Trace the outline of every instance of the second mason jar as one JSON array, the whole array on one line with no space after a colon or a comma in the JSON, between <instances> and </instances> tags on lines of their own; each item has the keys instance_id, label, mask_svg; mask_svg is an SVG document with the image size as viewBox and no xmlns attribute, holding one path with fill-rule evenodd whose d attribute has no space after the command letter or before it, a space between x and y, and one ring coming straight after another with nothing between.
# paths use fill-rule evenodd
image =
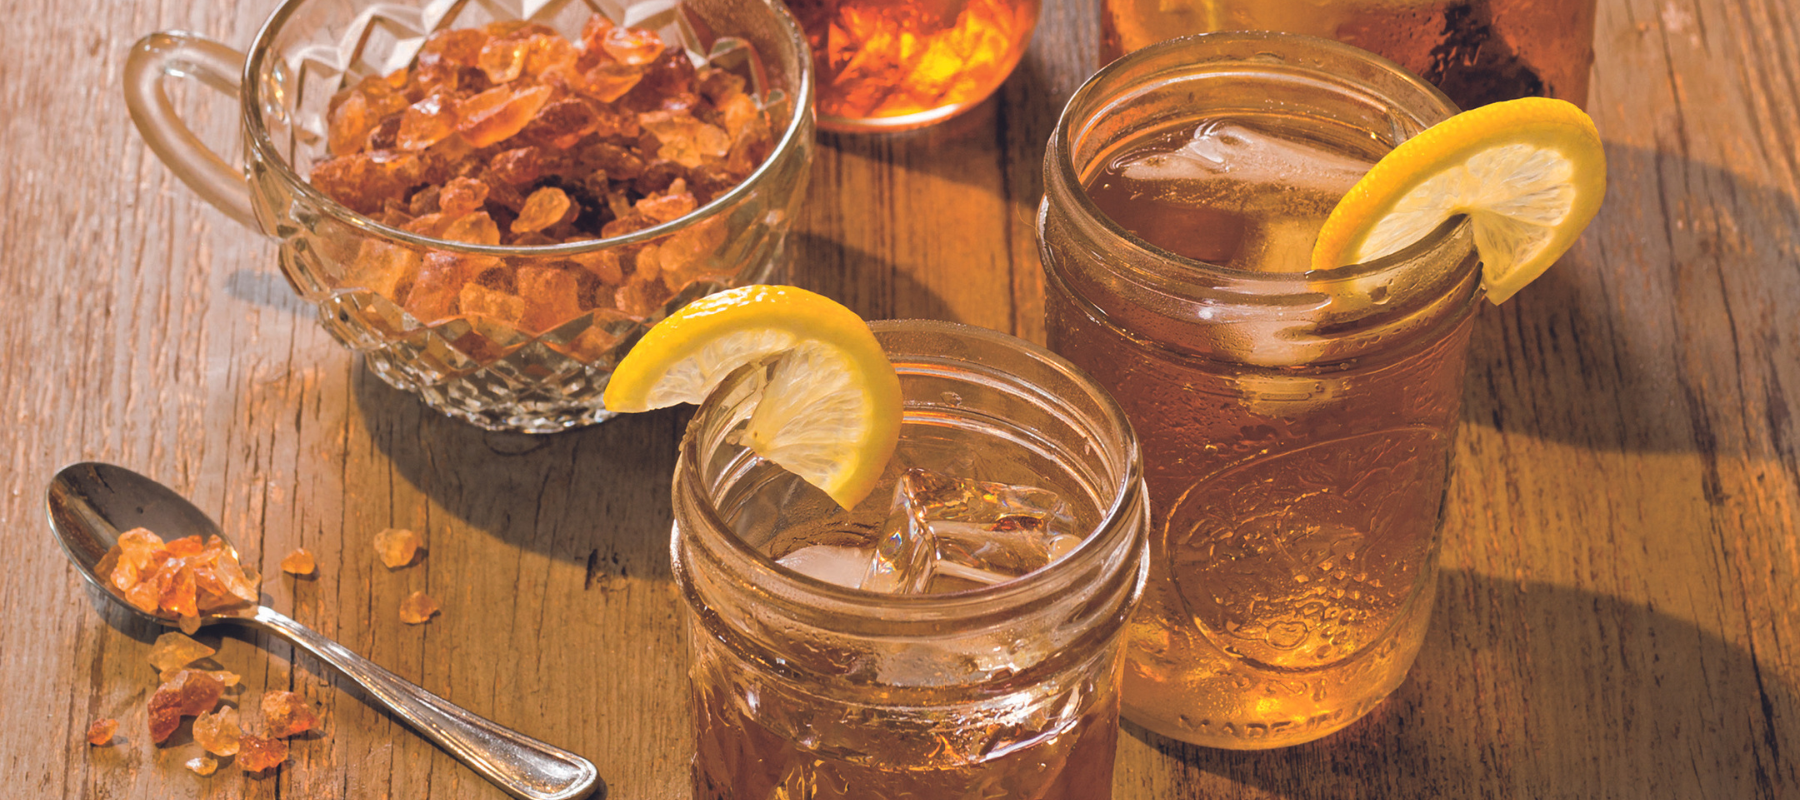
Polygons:
<instances>
[{"instance_id":1,"label":"second mason jar","mask_svg":"<svg viewBox=\"0 0 1800 800\"><path fill-rule=\"evenodd\" d=\"M1365 265L1306 272L1312 232L1335 200L1328 176L1353 181L1356 169L1456 110L1440 92L1387 61L1331 41L1281 34L1217 34L1174 40L1137 51L1097 74L1072 97L1049 143L1038 235L1047 278L1047 326L1051 348L1090 372L1118 398L1141 438L1152 501L1151 580L1130 628L1123 715L1163 735L1210 746L1243 749L1277 747L1316 739L1358 720L1401 683L1423 639L1433 600L1440 523L1472 317L1482 291L1471 231L1458 218L1399 254ZM1146 146L1168 154L1132 160Z\"/></svg>"},{"instance_id":2,"label":"second mason jar","mask_svg":"<svg viewBox=\"0 0 1800 800\"><path fill-rule=\"evenodd\" d=\"M1124 415L1105 392L1065 361L1031 344L1000 333L943 322L903 321L871 324L900 378L905 414L895 458L875 493L850 512L748 449L741 434L756 406L766 366L741 369L712 392L687 429L674 484L673 572L689 610L695 738L694 795L702 800L994 797L1081 800L1108 796L1112 784L1125 621L1143 583L1145 500L1138 450ZM801 571L800 555L850 559L858 576L877 554L886 562L919 558L909 547L888 548L903 533L885 527L902 470L928 470L945 480L985 480L979 496L954 492L909 494L919 519L935 518L930 587L916 594L866 592L840 574L832 584ZM1064 555L1008 581L968 583L970 561L1008 572L1045 552L1028 544L1056 527L1078 542ZM1061 498L1067 522L1051 525L1026 509L1056 507L1046 496ZM954 549L964 570L948 570Z\"/></svg>"}]
</instances>

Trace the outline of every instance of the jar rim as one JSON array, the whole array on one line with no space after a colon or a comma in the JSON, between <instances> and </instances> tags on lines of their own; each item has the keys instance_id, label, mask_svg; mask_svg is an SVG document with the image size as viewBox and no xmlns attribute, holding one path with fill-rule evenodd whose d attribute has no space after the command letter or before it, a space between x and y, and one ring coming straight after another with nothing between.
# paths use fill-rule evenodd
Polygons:
<instances>
[{"instance_id":1,"label":"jar rim","mask_svg":"<svg viewBox=\"0 0 1800 800\"><path fill-rule=\"evenodd\" d=\"M1056 182L1069 189L1070 201L1086 221L1098 225L1121 244L1179 269L1184 277L1206 277L1222 280L1260 294L1284 295L1311 294L1324 284L1366 279L1404 267L1421 252L1437 249L1469 223L1466 216L1456 216L1414 243L1398 251L1367 262L1323 270L1272 272L1239 269L1183 256L1160 247L1127 230L1098 207L1088 195L1075 168L1073 150L1076 131L1099 119L1111 104L1101 104L1079 119L1077 113L1104 91L1121 88L1107 84L1135 64L1175 50L1216 46L1225 58L1186 63L1181 72L1227 64L1256 65L1247 56L1231 57L1230 48L1252 49L1273 46L1311 48L1322 53L1375 67L1381 74L1398 80L1400 88L1418 93L1415 99L1426 105L1426 114L1414 113L1397 103L1391 103L1424 128L1459 112L1458 107L1437 88L1392 61L1365 50L1330 39L1275 31L1229 31L1188 35L1161 41L1120 57L1091 75L1067 101L1053 130L1046 156L1046 171L1054 169ZM1351 75L1335 76L1344 85L1365 84ZM1269 55L1268 49L1253 49L1254 54ZM1135 263L1143 259L1120 259L1120 263ZM1436 120L1428 117L1432 112L1442 113Z\"/></svg>"},{"instance_id":2,"label":"jar rim","mask_svg":"<svg viewBox=\"0 0 1800 800\"><path fill-rule=\"evenodd\" d=\"M1124 467L1106 489L1110 496L1091 530L1073 550L1038 570L1005 582L952 593L888 594L845 587L787 569L733 532L705 491L700 444L693 427L719 406L727 392L720 391L739 376L727 379L702 403L680 445L680 454L675 483L700 488L704 501L693 504L702 524L724 541L724 548L749 574L740 576L747 584L787 598L803 598L813 613L828 617L859 617L865 620L898 623L964 620L1038 601L1065 589L1063 578L1099 567L1148 522L1147 495L1143 481L1140 447L1127 416L1114 398L1081 368L1045 348L998 331L965 324L934 320L879 320L868 323L876 333L917 331L955 335L1021 351L1085 388L1099 411L1099 423L1116 431L1124 446L1117 457ZM1140 556L1133 568L1140 573L1148 561ZM918 356L945 360L951 356Z\"/></svg>"},{"instance_id":3,"label":"jar rim","mask_svg":"<svg viewBox=\"0 0 1800 800\"><path fill-rule=\"evenodd\" d=\"M344 206L312 185L276 149L257 109L262 107L261 84L256 78L274 49L269 45L286 21L308 0L285 0L262 24L252 41L241 80L242 91L241 112L246 139L261 160L272 165L286 184L337 222L378 237L434 250L474 255L566 257L648 242L706 220L749 195L769 172L811 141L814 76L810 46L798 23L782 3L767 3L790 46L794 46L799 67L793 101L795 109L774 148L758 167L736 186L682 217L621 236L550 245L480 245L430 237L391 227Z\"/></svg>"}]
</instances>

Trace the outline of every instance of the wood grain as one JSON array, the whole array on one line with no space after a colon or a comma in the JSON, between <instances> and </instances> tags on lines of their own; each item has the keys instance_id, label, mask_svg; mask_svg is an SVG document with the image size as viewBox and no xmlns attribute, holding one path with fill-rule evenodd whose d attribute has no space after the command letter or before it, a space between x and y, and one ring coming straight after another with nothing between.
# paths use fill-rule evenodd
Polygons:
<instances>
[{"instance_id":1,"label":"wood grain","mask_svg":"<svg viewBox=\"0 0 1800 800\"><path fill-rule=\"evenodd\" d=\"M9 796L59 798L500 798L499 792L406 729L321 665L261 636L209 628L221 664L246 676L238 698L252 724L264 689L296 690L323 710L324 733L295 741L294 762L269 777L193 776L181 766L195 746L150 747L141 710L155 680L144 658L156 632L85 590L47 534L40 493L56 467L82 458L118 462L166 481L216 515L268 574L293 546L316 553L318 578L269 580L274 605L454 702L594 758L617 798L686 798L689 749L680 619L667 565L668 477L683 416L664 412L545 438L488 434L442 418L374 378L324 333L275 272L272 248L194 198L141 144L120 100L121 59L138 34L179 27L243 45L275 4L23 0L10 8L11 43L0 55L0 261L0 454L0 522L13 542L0 593L0 768ZM1230 753L1178 745L1126 725L1116 782L1116 798L1782 798L1800 794L1800 241L1800 12L1787 0L1602 0L1591 107L1609 147L1608 204L1575 252L1529 291L1478 319L1434 628L1408 683L1368 719L1323 742L1271 753ZM823 136L806 210L791 240L789 277L873 317L947 317L1042 339L1042 290L1033 232L1043 145L1062 103L1092 68L1098 30L1092 0L1049 1L1030 55L995 99L946 126L890 137ZM386 526L420 530L430 551L415 567L389 571L373 559L372 536ZM179 100L211 143L230 143L236 118L226 102L199 93ZM434 594L445 610L428 626L400 625L394 609L414 589ZM105 715L121 719L122 743L90 749L81 733Z\"/></svg>"}]
</instances>

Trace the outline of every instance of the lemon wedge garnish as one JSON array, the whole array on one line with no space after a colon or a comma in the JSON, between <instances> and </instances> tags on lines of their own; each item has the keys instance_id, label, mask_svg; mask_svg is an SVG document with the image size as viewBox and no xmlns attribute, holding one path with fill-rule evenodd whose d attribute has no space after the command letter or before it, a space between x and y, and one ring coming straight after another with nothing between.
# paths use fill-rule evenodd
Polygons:
<instances>
[{"instance_id":1,"label":"lemon wedge garnish","mask_svg":"<svg viewBox=\"0 0 1800 800\"><path fill-rule=\"evenodd\" d=\"M863 499L873 488L897 444L902 412L902 398L898 376L866 323L852 311L821 295L793 287L754 285L725 291L696 300L652 327L617 366L601 399L609 411L638 412L683 403L699 403L736 368L778 355L744 435L754 452L816 486L847 510Z\"/></svg>"},{"instance_id":2,"label":"lemon wedge garnish","mask_svg":"<svg viewBox=\"0 0 1800 800\"><path fill-rule=\"evenodd\" d=\"M1605 159L1601 141L1590 117L1566 100L1527 98L1493 104L1454 115L1388 152L1340 201L1321 228L1310 266L1316 270L1369 262L1419 241L1453 215L1467 215L1472 225L1488 300L1499 305L1541 274L1569 248L1599 210L1605 189Z\"/></svg>"}]
</instances>

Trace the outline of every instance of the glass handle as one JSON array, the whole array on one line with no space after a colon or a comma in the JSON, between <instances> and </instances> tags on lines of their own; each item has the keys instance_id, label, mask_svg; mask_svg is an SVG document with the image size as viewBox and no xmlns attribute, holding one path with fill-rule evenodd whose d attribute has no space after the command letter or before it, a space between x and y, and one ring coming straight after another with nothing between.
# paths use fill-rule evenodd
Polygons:
<instances>
[{"instance_id":1,"label":"glass handle","mask_svg":"<svg viewBox=\"0 0 1800 800\"><path fill-rule=\"evenodd\" d=\"M164 163L196 193L237 222L257 231L263 230L253 212L249 187L243 172L232 167L197 138L175 110L163 85L167 78L192 78L237 100L245 55L231 48L192 33L164 32L147 35L134 45L125 63L124 93L129 112L143 139Z\"/></svg>"},{"instance_id":2,"label":"glass handle","mask_svg":"<svg viewBox=\"0 0 1800 800\"><path fill-rule=\"evenodd\" d=\"M605 797L604 784L599 781L596 768L589 760L494 723L429 692L265 605L243 620L272 633L332 665L361 686L383 706L510 795L521 800L570 800L594 794L597 799Z\"/></svg>"}]
</instances>

